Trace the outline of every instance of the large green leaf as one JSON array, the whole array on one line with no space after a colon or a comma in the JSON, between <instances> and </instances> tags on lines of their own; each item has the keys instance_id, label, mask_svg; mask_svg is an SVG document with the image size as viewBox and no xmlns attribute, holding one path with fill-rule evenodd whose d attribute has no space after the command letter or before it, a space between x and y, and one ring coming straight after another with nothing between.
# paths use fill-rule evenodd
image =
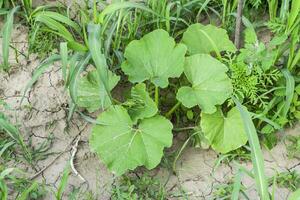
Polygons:
<instances>
[{"instance_id":1,"label":"large green leaf","mask_svg":"<svg viewBox=\"0 0 300 200\"><path fill-rule=\"evenodd\" d=\"M146 87L144 83L141 83L134 86L131 91L131 98L128 102L130 107L129 106L128 112L133 122L137 122L138 119L142 119L151 117L155 115L157 113L158 109L155 103L151 98L146 90Z\"/></svg>"},{"instance_id":2,"label":"large green leaf","mask_svg":"<svg viewBox=\"0 0 300 200\"><path fill-rule=\"evenodd\" d=\"M226 30L216 27L212 25L207 25L205 26L201 24L197 23L190 26L187 30L183 35L182 42L187 46L189 54L191 55L201 53L209 53L214 52L218 54L222 51L236 52L236 49L234 45L231 41L230 41L228 36Z\"/></svg>"},{"instance_id":3,"label":"large green leaf","mask_svg":"<svg viewBox=\"0 0 300 200\"><path fill-rule=\"evenodd\" d=\"M219 108L214 114L209 114L201 113L201 127L205 137L207 138L211 145L213 149L221 153L226 153L233 150L238 148L247 143L247 136L245 131L242 118L238 109L234 107L227 113L227 117L224 117L222 112Z\"/></svg>"},{"instance_id":4,"label":"large green leaf","mask_svg":"<svg viewBox=\"0 0 300 200\"><path fill-rule=\"evenodd\" d=\"M203 113L214 113L216 109L215 105L220 105L228 98L229 98L232 92L232 85L230 80L226 73L228 71L227 67L217 60L207 54L197 54L186 58L186 60L184 68L184 72L187 78L192 85L192 87L184 86L179 89L177 95L177 99L186 107L190 108L197 105L201 108Z\"/></svg>"},{"instance_id":5,"label":"large green leaf","mask_svg":"<svg viewBox=\"0 0 300 200\"><path fill-rule=\"evenodd\" d=\"M91 149L96 152L109 169L113 172L118 175L125 173L128 169L132 170L139 166L145 165L147 169L151 169L158 165L163 154L164 147L170 147L172 142L172 123L165 118L159 115L146 119L141 120L139 124L134 124L131 119L125 108L121 106L112 106L97 118L98 124L93 127L90 142Z\"/></svg>"},{"instance_id":6,"label":"large green leaf","mask_svg":"<svg viewBox=\"0 0 300 200\"><path fill-rule=\"evenodd\" d=\"M109 97L106 92L101 92L101 91L105 90L104 85L99 81L98 74L96 70L90 72L85 76L81 78L78 85L77 98L77 102L78 106L85 108L90 112L93 112L101 108L102 105L101 102L104 102L104 108L110 107L111 103L111 102ZM109 71L108 76L109 74L109 90L111 91L117 84L120 78L120 77L116 75Z\"/></svg>"},{"instance_id":7,"label":"large green leaf","mask_svg":"<svg viewBox=\"0 0 300 200\"><path fill-rule=\"evenodd\" d=\"M152 82L157 86L163 88L167 87L168 83L168 78L174 77L178 77L183 73L184 56L186 52L186 48L185 45L181 44L176 45L174 39L168 35L166 31L159 29L144 36L142 39L133 41L126 47L124 57L125 55L126 60L121 66L124 73L128 75L131 82L142 82L146 80L150 80Z\"/></svg>"}]
</instances>

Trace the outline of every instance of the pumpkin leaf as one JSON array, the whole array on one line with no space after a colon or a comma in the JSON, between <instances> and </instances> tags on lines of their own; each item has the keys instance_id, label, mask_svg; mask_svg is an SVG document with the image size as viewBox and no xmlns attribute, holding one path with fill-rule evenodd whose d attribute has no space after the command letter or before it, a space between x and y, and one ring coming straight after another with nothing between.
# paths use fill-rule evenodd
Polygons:
<instances>
[{"instance_id":1,"label":"pumpkin leaf","mask_svg":"<svg viewBox=\"0 0 300 200\"><path fill-rule=\"evenodd\" d=\"M201 113L201 122L200 124L205 137L207 138L211 145L213 149L221 153L226 153L230 151L234 150L246 144L247 140L247 136L244 127L242 118L240 113L238 109L234 107L227 113L227 117L224 117L220 108L214 114L209 114Z\"/></svg>"},{"instance_id":2,"label":"pumpkin leaf","mask_svg":"<svg viewBox=\"0 0 300 200\"><path fill-rule=\"evenodd\" d=\"M170 147L172 142L172 123L162 116L157 115L153 117L141 120L139 124L134 124L125 108L121 106L112 106L97 118L98 124L93 127L90 142L91 149L96 152L101 159L111 171L120 176L128 170L132 170L139 166L143 165L148 169L152 169L158 165L163 155L163 151L164 147Z\"/></svg>"},{"instance_id":3,"label":"pumpkin leaf","mask_svg":"<svg viewBox=\"0 0 300 200\"><path fill-rule=\"evenodd\" d=\"M229 98L232 92L232 85L230 80L226 73L228 69L226 66L214 58L207 54L197 54L186 58L186 60L184 68L184 72L187 78L192 85L192 87L185 86L180 88L177 93L177 98L185 107L190 108L197 105L202 109L202 112L211 114L216 111L215 105L220 105L228 98Z\"/></svg>"},{"instance_id":4,"label":"pumpkin leaf","mask_svg":"<svg viewBox=\"0 0 300 200\"><path fill-rule=\"evenodd\" d=\"M139 40L135 40L129 43L125 50L125 55L126 61L123 62L121 67L125 74L129 76L129 81L134 83L149 80L157 86L163 88L168 87L168 78L178 77L182 74L183 70L184 58L186 51L185 45L181 44L176 45L174 39L164 30L159 29L149 33Z\"/></svg>"},{"instance_id":5,"label":"pumpkin leaf","mask_svg":"<svg viewBox=\"0 0 300 200\"><path fill-rule=\"evenodd\" d=\"M79 107L86 108L89 112L93 112L101 108L102 107L102 103L100 102L104 102L104 108L110 107L111 103L111 102L109 97L106 92L102 92L100 91L105 91L105 87L104 86L98 77L98 74L96 70L94 70L89 72L86 76L84 76L79 80L77 94L77 103ZM120 77L116 75L109 71L108 73L109 79L109 87L110 91L116 86L120 78Z\"/></svg>"},{"instance_id":6,"label":"pumpkin leaf","mask_svg":"<svg viewBox=\"0 0 300 200\"><path fill-rule=\"evenodd\" d=\"M138 119L142 119L151 117L155 115L157 113L158 109L155 103L151 98L146 90L146 86L143 82L134 86L131 91L131 99L128 101L132 103L132 105L128 108L128 112L132 120L136 123Z\"/></svg>"},{"instance_id":7,"label":"pumpkin leaf","mask_svg":"<svg viewBox=\"0 0 300 200\"><path fill-rule=\"evenodd\" d=\"M182 42L183 43L187 46L189 54L192 55L200 53L209 53L214 52L219 55L221 51L223 51L235 52L236 48L233 43L229 39L229 38L225 29L219 28L212 25L203 25L198 23L196 24L190 25L186 31L183 35Z\"/></svg>"}]
</instances>

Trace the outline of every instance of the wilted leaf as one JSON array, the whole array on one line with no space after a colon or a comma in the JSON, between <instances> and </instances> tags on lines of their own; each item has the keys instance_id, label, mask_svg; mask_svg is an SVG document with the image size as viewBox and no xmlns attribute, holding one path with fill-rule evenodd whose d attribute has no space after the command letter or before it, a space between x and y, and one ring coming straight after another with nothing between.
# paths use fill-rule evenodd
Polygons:
<instances>
[{"instance_id":1,"label":"wilted leaf","mask_svg":"<svg viewBox=\"0 0 300 200\"><path fill-rule=\"evenodd\" d=\"M192 85L192 87L184 86L179 89L177 95L177 99L185 106L190 108L197 105L201 108L203 113L214 113L216 109L215 105L220 105L231 95L232 91L232 85L230 80L226 73L228 71L227 67L217 60L207 54L197 54L186 58L185 66L184 72L187 78Z\"/></svg>"},{"instance_id":2,"label":"wilted leaf","mask_svg":"<svg viewBox=\"0 0 300 200\"><path fill-rule=\"evenodd\" d=\"M90 146L92 150L96 152L109 169L118 175L125 173L128 169L132 170L139 166L145 165L147 169L151 169L158 165L163 155L163 151L164 147L170 147L172 142L172 123L162 116L156 116L146 119L141 120L139 124L134 124L131 119L125 108L121 106L112 106L100 115L97 120L99 124L94 126L92 130L92 134L90 140Z\"/></svg>"},{"instance_id":3,"label":"wilted leaf","mask_svg":"<svg viewBox=\"0 0 300 200\"><path fill-rule=\"evenodd\" d=\"M168 78L174 77L178 77L183 73L184 56L186 52L186 48L185 45L181 44L176 45L174 39L168 35L166 31L159 29L144 36L142 39L133 41L127 46L124 55L127 61L123 62L121 67L125 74L129 75L129 80L134 83L149 80L159 87L163 88L167 87L168 83Z\"/></svg>"}]
</instances>

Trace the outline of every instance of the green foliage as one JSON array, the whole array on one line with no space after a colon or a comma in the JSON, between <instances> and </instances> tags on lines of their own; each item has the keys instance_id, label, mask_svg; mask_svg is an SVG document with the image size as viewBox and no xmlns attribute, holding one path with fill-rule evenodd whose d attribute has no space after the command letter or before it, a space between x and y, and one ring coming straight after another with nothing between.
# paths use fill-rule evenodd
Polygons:
<instances>
[{"instance_id":1,"label":"green foliage","mask_svg":"<svg viewBox=\"0 0 300 200\"><path fill-rule=\"evenodd\" d=\"M256 183L256 187L261 199L266 200L270 200L268 192L267 181L264 168L264 161L259 141L256 130L249 113L246 108L242 106L238 100L234 99L234 103L235 102L240 113L242 118L245 131L247 135L251 150L251 159L253 164L254 178Z\"/></svg>"},{"instance_id":2,"label":"green foliage","mask_svg":"<svg viewBox=\"0 0 300 200\"><path fill-rule=\"evenodd\" d=\"M125 103L128 108L127 107L128 112L131 117L131 118L135 123L140 119L148 118L154 116L158 111L158 109L155 103L151 98L146 90L146 85L142 83L134 86L131 91L131 97L127 102L129 103Z\"/></svg>"},{"instance_id":3,"label":"green foliage","mask_svg":"<svg viewBox=\"0 0 300 200\"><path fill-rule=\"evenodd\" d=\"M177 97L178 100L183 103L183 105L189 108L198 105L204 113L214 113L216 110L216 105L221 105L228 98L229 98L232 92L232 87L231 82L227 75L226 76L227 67L220 62L209 55L205 54L197 54L186 58L186 60L184 68L184 72L187 78L192 85L192 87L188 87L186 86L182 87L178 90Z\"/></svg>"},{"instance_id":4,"label":"green foliage","mask_svg":"<svg viewBox=\"0 0 300 200\"><path fill-rule=\"evenodd\" d=\"M150 169L158 165L163 154L163 148L171 146L173 123L175 127L185 126L187 127L173 129L182 131L195 130L184 143L183 148L191 141L197 145L207 143L229 160L244 156L249 160L249 151L243 152L240 147L249 141L257 189L262 199L268 199L262 157L257 132L267 146L274 146L276 142L276 135L272 133L299 118L299 62L300 58L299 43L299 0L285 0L278 4L277 0L268 0L270 20L269 27L275 35L268 45L260 41L253 28L259 29L262 23L257 20L252 25L246 17L251 16L250 8L265 9L264 1L254 0L245 2L243 21L246 27L244 47L238 52L224 29L211 25L201 25L199 21L211 22L224 25L231 32L238 0L206 1L197 0L159 1L151 0L140 2L116 1L108 5L102 1L86 2L88 6L72 13L70 9L62 6L42 6L34 9L30 0L23 0L19 17L30 27L30 51L39 53L41 57L45 56L61 43L60 55L54 55L46 59L35 71L32 79L25 88L24 95L38 78L53 62L61 60L64 83L71 97L68 119L81 107L91 113L102 108L102 112L95 121L80 109L80 114L94 124L90 141L91 149L95 151L108 167L118 175L142 165ZM148 192L149 185L158 185L146 179L136 183L129 178L124 187L114 188L113 199L165 199L160 189L154 188L154 194ZM16 144L26 153L26 146L16 127L10 125L0 117L3 139L0 143L0 154L4 159L13 152ZM8 66L8 50L14 10L9 12L7 8L14 7L15 1L4 3L0 0L0 14L8 14L7 21L3 31L4 43L3 48L4 66ZM119 84L132 86L131 93L125 102L120 102L112 98L111 91ZM238 199L238 193L243 190L238 172L235 183L221 191L221 196L230 197L227 193L232 192L232 199ZM65 171L56 198L61 199L69 174ZM298 139L291 139L291 149L298 152ZM36 189L37 185L33 183L23 192L24 196ZM234 108L234 101L227 99L232 95L243 103L242 107L237 100ZM35 156L29 151L30 161L45 155ZM196 127L190 127L191 124L201 124ZM128 75L129 84L123 74Z\"/></svg>"},{"instance_id":5,"label":"green foliage","mask_svg":"<svg viewBox=\"0 0 300 200\"><path fill-rule=\"evenodd\" d=\"M111 104L112 103L109 98L109 97L105 91L104 85L99 81L98 74L96 70L89 71L87 75L80 78L78 85L77 92L77 105L83 108L86 108L89 112L93 112L101 108L108 108ZM109 86L109 91L111 91L117 84L120 78L116 75L109 71L108 74ZM103 105L100 104L103 102Z\"/></svg>"},{"instance_id":6,"label":"green foliage","mask_svg":"<svg viewBox=\"0 0 300 200\"><path fill-rule=\"evenodd\" d=\"M151 169L158 165L163 154L163 147L170 147L172 143L172 133L171 131L173 127L171 123L164 117L157 115L149 118L143 119L138 123L133 122L125 108L121 106L112 106L98 117L97 122L98 124L93 127L92 134L90 140L90 148L97 153L110 170L119 175L123 174L128 169L134 169L138 166L144 165L149 169Z\"/></svg>"},{"instance_id":7,"label":"green foliage","mask_svg":"<svg viewBox=\"0 0 300 200\"><path fill-rule=\"evenodd\" d=\"M213 52L217 54L219 58L221 58L220 54L222 51L235 52L236 50L235 46L234 45L229 39L226 30L210 25L205 26L201 24L192 24L183 35L182 42L187 46L189 54L191 55L205 53L211 53Z\"/></svg>"},{"instance_id":8,"label":"green foliage","mask_svg":"<svg viewBox=\"0 0 300 200\"><path fill-rule=\"evenodd\" d=\"M234 191L234 187L235 181L234 183L233 180L227 183L223 184L222 184L215 186L215 188L213 192L213 196L212 199L215 200L224 199L224 200L234 199L233 197L232 199L233 189ZM244 196L245 198L249 198L246 194L245 189L246 191L246 187L245 186L241 186L240 191Z\"/></svg>"},{"instance_id":9,"label":"green foliage","mask_svg":"<svg viewBox=\"0 0 300 200\"><path fill-rule=\"evenodd\" d=\"M14 16L15 12L19 9L19 6L18 6L14 8L7 14L7 16L6 21L1 30L2 32L2 50L3 62L1 66L0 65L0 69L7 70L9 69L9 49L12 33L13 26L14 20Z\"/></svg>"},{"instance_id":10,"label":"green foliage","mask_svg":"<svg viewBox=\"0 0 300 200\"><path fill-rule=\"evenodd\" d=\"M7 199L12 196L8 196L8 191L14 191L15 199L18 200L24 200L28 199L37 200L42 198L45 197L45 196L47 192L44 184L40 184L34 181L31 181L21 175L21 174L25 173L16 168L4 168L4 166L0 165L0 195L1 199Z\"/></svg>"},{"instance_id":11,"label":"green foliage","mask_svg":"<svg viewBox=\"0 0 300 200\"><path fill-rule=\"evenodd\" d=\"M55 193L56 200L61 200L63 196L63 193L67 185L67 184L69 177L70 171L70 167L71 166L67 165L64 170L63 173L62 177L59 184L56 194Z\"/></svg>"},{"instance_id":12,"label":"green foliage","mask_svg":"<svg viewBox=\"0 0 300 200\"><path fill-rule=\"evenodd\" d=\"M208 140L214 150L221 153L227 153L240 147L247 143L247 138L240 113L237 108L233 107L228 113L227 111L227 116L224 116L223 112L219 109L214 113L210 114L201 113L201 128L205 136Z\"/></svg>"},{"instance_id":13,"label":"green foliage","mask_svg":"<svg viewBox=\"0 0 300 200\"><path fill-rule=\"evenodd\" d=\"M300 189L298 189L290 195L288 199L289 200L299 200L300 196Z\"/></svg>"},{"instance_id":14,"label":"green foliage","mask_svg":"<svg viewBox=\"0 0 300 200\"><path fill-rule=\"evenodd\" d=\"M137 41L133 41L126 47L125 51L124 56L126 60L122 65L122 69L125 74L129 76L129 80L134 83L149 80L157 86L163 88L167 87L168 83L168 78L172 78L179 77L183 71L184 57L186 51L186 47L182 44L176 45L174 39L170 37L166 31L162 30L156 30L152 32L145 35L142 39Z\"/></svg>"},{"instance_id":15,"label":"green foliage","mask_svg":"<svg viewBox=\"0 0 300 200\"><path fill-rule=\"evenodd\" d=\"M8 135L12 140L13 141L20 146L23 155L26 161L28 161L30 164L32 161L32 155L28 148L28 147L25 143L23 138L18 129L0 112L0 133L2 132ZM4 150L5 152L5 149Z\"/></svg>"},{"instance_id":16,"label":"green foliage","mask_svg":"<svg viewBox=\"0 0 300 200\"><path fill-rule=\"evenodd\" d=\"M296 136L288 135L287 137L286 135L285 142L288 155L289 158L300 158L300 136Z\"/></svg>"},{"instance_id":17,"label":"green foliage","mask_svg":"<svg viewBox=\"0 0 300 200\"><path fill-rule=\"evenodd\" d=\"M31 30L29 33L29 53L37 53L40 58L43 59L44 59L49 55L54 52L54 48L55 49L58 47L60 38L59 37L59 36L53 33L46 30L42 27L39 27L38 30Z\"/></svg>"},{"instance_id":18,"label":"green foliage","mask_svg":"<svg viewBox=\"0 0 300 200\"><path fill-rule=\"evenodd\" d=\"M300 175L297 171L293 170L295 171L282 172L275 175L276 177L276 185L279 187L281 187L289 189L291 191L296 191L299 187L300 189Z\"/></svg>"},{"instance_id":19,"label":"green foliage","mask_svg":"<svg viewBox=\"0 0 300 200\"><path fill-rule=\"evenodd\" d=\"M124 175L121 177L120 183L114 186L111 197L112 200L117 200L121 199L126 200L136 200L140 199L151 200L163 200L167 199L167 195L165 189L158 179L154 178L151 177L146 174L145 174L141 176L143 177L132 176L128 176Z\"/></svg>"}]
</instances>

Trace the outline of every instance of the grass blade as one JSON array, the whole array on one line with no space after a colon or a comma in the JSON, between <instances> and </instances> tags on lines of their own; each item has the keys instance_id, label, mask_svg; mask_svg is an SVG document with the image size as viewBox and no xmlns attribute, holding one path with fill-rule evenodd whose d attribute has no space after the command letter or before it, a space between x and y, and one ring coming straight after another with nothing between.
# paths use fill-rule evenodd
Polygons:
<instances>
[{"instance_id":1,"label":"grass blade","mask_svg":"<svg viewBox=\"0 0 300 200\"><path fill-rule=\"evenodd\" d=\"M236 173L234 180L233 191L232 190L231 200L238 200L239 198L239 194L241 187L241 177L242 173L239 169Z\"/></svg>"},{"instance_id":2,"label":"grass blade","mask_svg":"<svg viewBox=\"0 0 300 200\"><path fill-rule=\"evenodd\" d=\"M93 24L89 24L88 29L88 38L89 48L98 73L99 81L99 83L101 83L104 85L105 91L101 90L101 88L99 92L101 97L105 97L105 94L102 94L106 92L107 94L110 98L111 99L109 87L108 82L108 67L106 63L106 59L104 55L102 52L100 33L100 25ZM100 98L102 99L102 103L100 104L104 105L105 98Z\"/></svg>"},{"instance_id":3,"label":"grass blade","mask_svg":"<svg viewBox=\"0 0 300 200\"><path fill-rule=\"evenodd\" d=\"M71 27L80 35L82 34L80 26L76 23L67 17L61 14L55 12L49 11L43 11L41 14L50 18L61 23L63 23Z\"/></svg>"},{"instance_id":4,"label":"grass blade","mask_svg":"<svg viewBox=\"0 0 300 200\"><path fill-rule=\"evenodd\" d=\"M282 116L282 117L286 118L287 115L290 108L290 106L293 100L294 91L295 87L295 81L293 77L289 71L287 70L289 69L283 69L281 70L286 80L286 84L285 101L284 106L281 114Z\"/></svg>"},{"instance_id":5,"label":"grass blade","mask_svg":"<svg viewBox=\"0 0 300 200\"><path fill-rule=\"evenodd\" d=\"M88 53L85 57L85 58L80 61L74 70L71 70L70 75L70 79L69 90L71 98L74 104L76 104L77 100L77 90L78 80L80 76L81 73L89 62L91 58L91 55Z\"/></svg>"},{"instance_id":6,"label":"grass blade","mask_svg":"<svg viewBox=\"0 0 300 200\"><path fill-rule=\"evenodd\" d=\"M64 82L66 83L67 79L67 75L68 63L68 51L67 44L66 42L62 42L61 44L60 42L60 52L62 67L62 73Z\"/></svg>"},{"instance_id":7,"label":"grass blade","mask_svg":"<svg viewBox=\"0 0 300 200\"><path fill-rule=\"evenodd\" d=\"M118 3L113 3L109 5L102 11L98 17L98 21L101 25L104 21L104 19L106 15L111 14L121 9L130 8L137 8L151 13L155 15L160 16L152 10L145 6L141 4L132 2L116 2Z\"/></svg>"},{"instance_id":8,"label":"grass blade","mask_svg":"<svg viewBox=\"0 0 300 200\"><path fill-rule=\"evenodd\" d=\"M38 184L37 182L34 182L30 187L23 191L17 199L18 200L27 200L30 193L31 192L37 189L39 185Z\"/></svg>"},{"instance_id":9,"label":"grass blade","mask_svg":"<svg viewBox=\"0 0 300 200\"><path fill-rule=\"evenodd\" d=\"M20 104L21 104L24 98L26 93L33 85L42 74L49 66L50 65L57 61L61 59L61 56L56 54L53 55L43 61L37 68L34 72L32 77L30 81L29 81L25 87L22 98Z\"/></svg>"},{"instance_id":10,"label":"grass blade","mask_svg":"<svg viewBox=\"0 0 300 200\"><path fill-rule=\"evenodd\" d=\"M75 51L84 52L88 51L88 48L84 45L75 41L69 41L67 44L67 46L71 49Z\"/></svg>"},{"instance_id":11,"label":"grass blade","mask_svg":"<svg viewBox=\"0 0 300 200\"><path fill-rule=\"evenodd\" d=\"M300 12L300 1L298 0L293 0L292 2L291 9L288 19L288 30L290 30L294 23L296 19Z\"/></svg>"},{"instance_id":12,"label":"grass blade","mask_svg":"<svg viewBox=\"0 0 300 200\"><path fill-rule=\"evenodd\" d=\"M63 175L61 179L60 183L58 187L58 190L56 194L56 200L61 200L62 198L63 193L67 185L68 180L70 171L70 166L68 165L64 170Z\"/></svg>"},{"instance_id":13,"label":"grass blade","mask_svg":"<svg viewBox=\"0 0 300 200\"><path fill-rule=\"evenodd\" d=\"M257 134L256 130L249 113L245 107L241 105L239 101L235 98L233 96L233 99L240 113L243 120L245 130L247 134L251 150L251 157L253 165L255 178L256 186L262 200L269 200L268 188L267 181L264 169L264 161Z\"/></svg>"},{"instance_id":14,"label":"grass blade","mask_svg":"<svg viewBox=\"0 0 300 200\"><path fill-rule=\"evenodd\" d=\"M13 125L5 118L4 117L0 117L0 130L4 130L16 143L20 145L24 154L24 157L28 160L26 161L31 161L32 156L27 147L18 129Z\"/></svg>"},{"instance_id":15,"label":"grass blade","mask_svg":"<svg viewBox=\"0 0 300 200\"><path fill-rule=\"evenodd\" d=\"M41 13L36 16L35 21L40 22L44 24L51 29L55 31L54 33L56 33L60 36L67 40L68 41L74 41L74 39L72 35L67 29L66 27L59 22L47 16L42 13Z\"/></svg>"},{"instance_id":16,"label":"grass blade","mask_svg":"<svg viewBox=\"0 0 300 200\"><path fill-rule=\"evenodd\" d=\"M12 32L14 19L14 14L19 8L19 6L18 6L16 7L15 7L8 13L5 24L4 25L2 31L2 48L3 62L3 66L2 66L4 70L8 70L9 66L9 61L8 63L9 55L9 47L11 39Z\"/></svg>"}]
</instances>

